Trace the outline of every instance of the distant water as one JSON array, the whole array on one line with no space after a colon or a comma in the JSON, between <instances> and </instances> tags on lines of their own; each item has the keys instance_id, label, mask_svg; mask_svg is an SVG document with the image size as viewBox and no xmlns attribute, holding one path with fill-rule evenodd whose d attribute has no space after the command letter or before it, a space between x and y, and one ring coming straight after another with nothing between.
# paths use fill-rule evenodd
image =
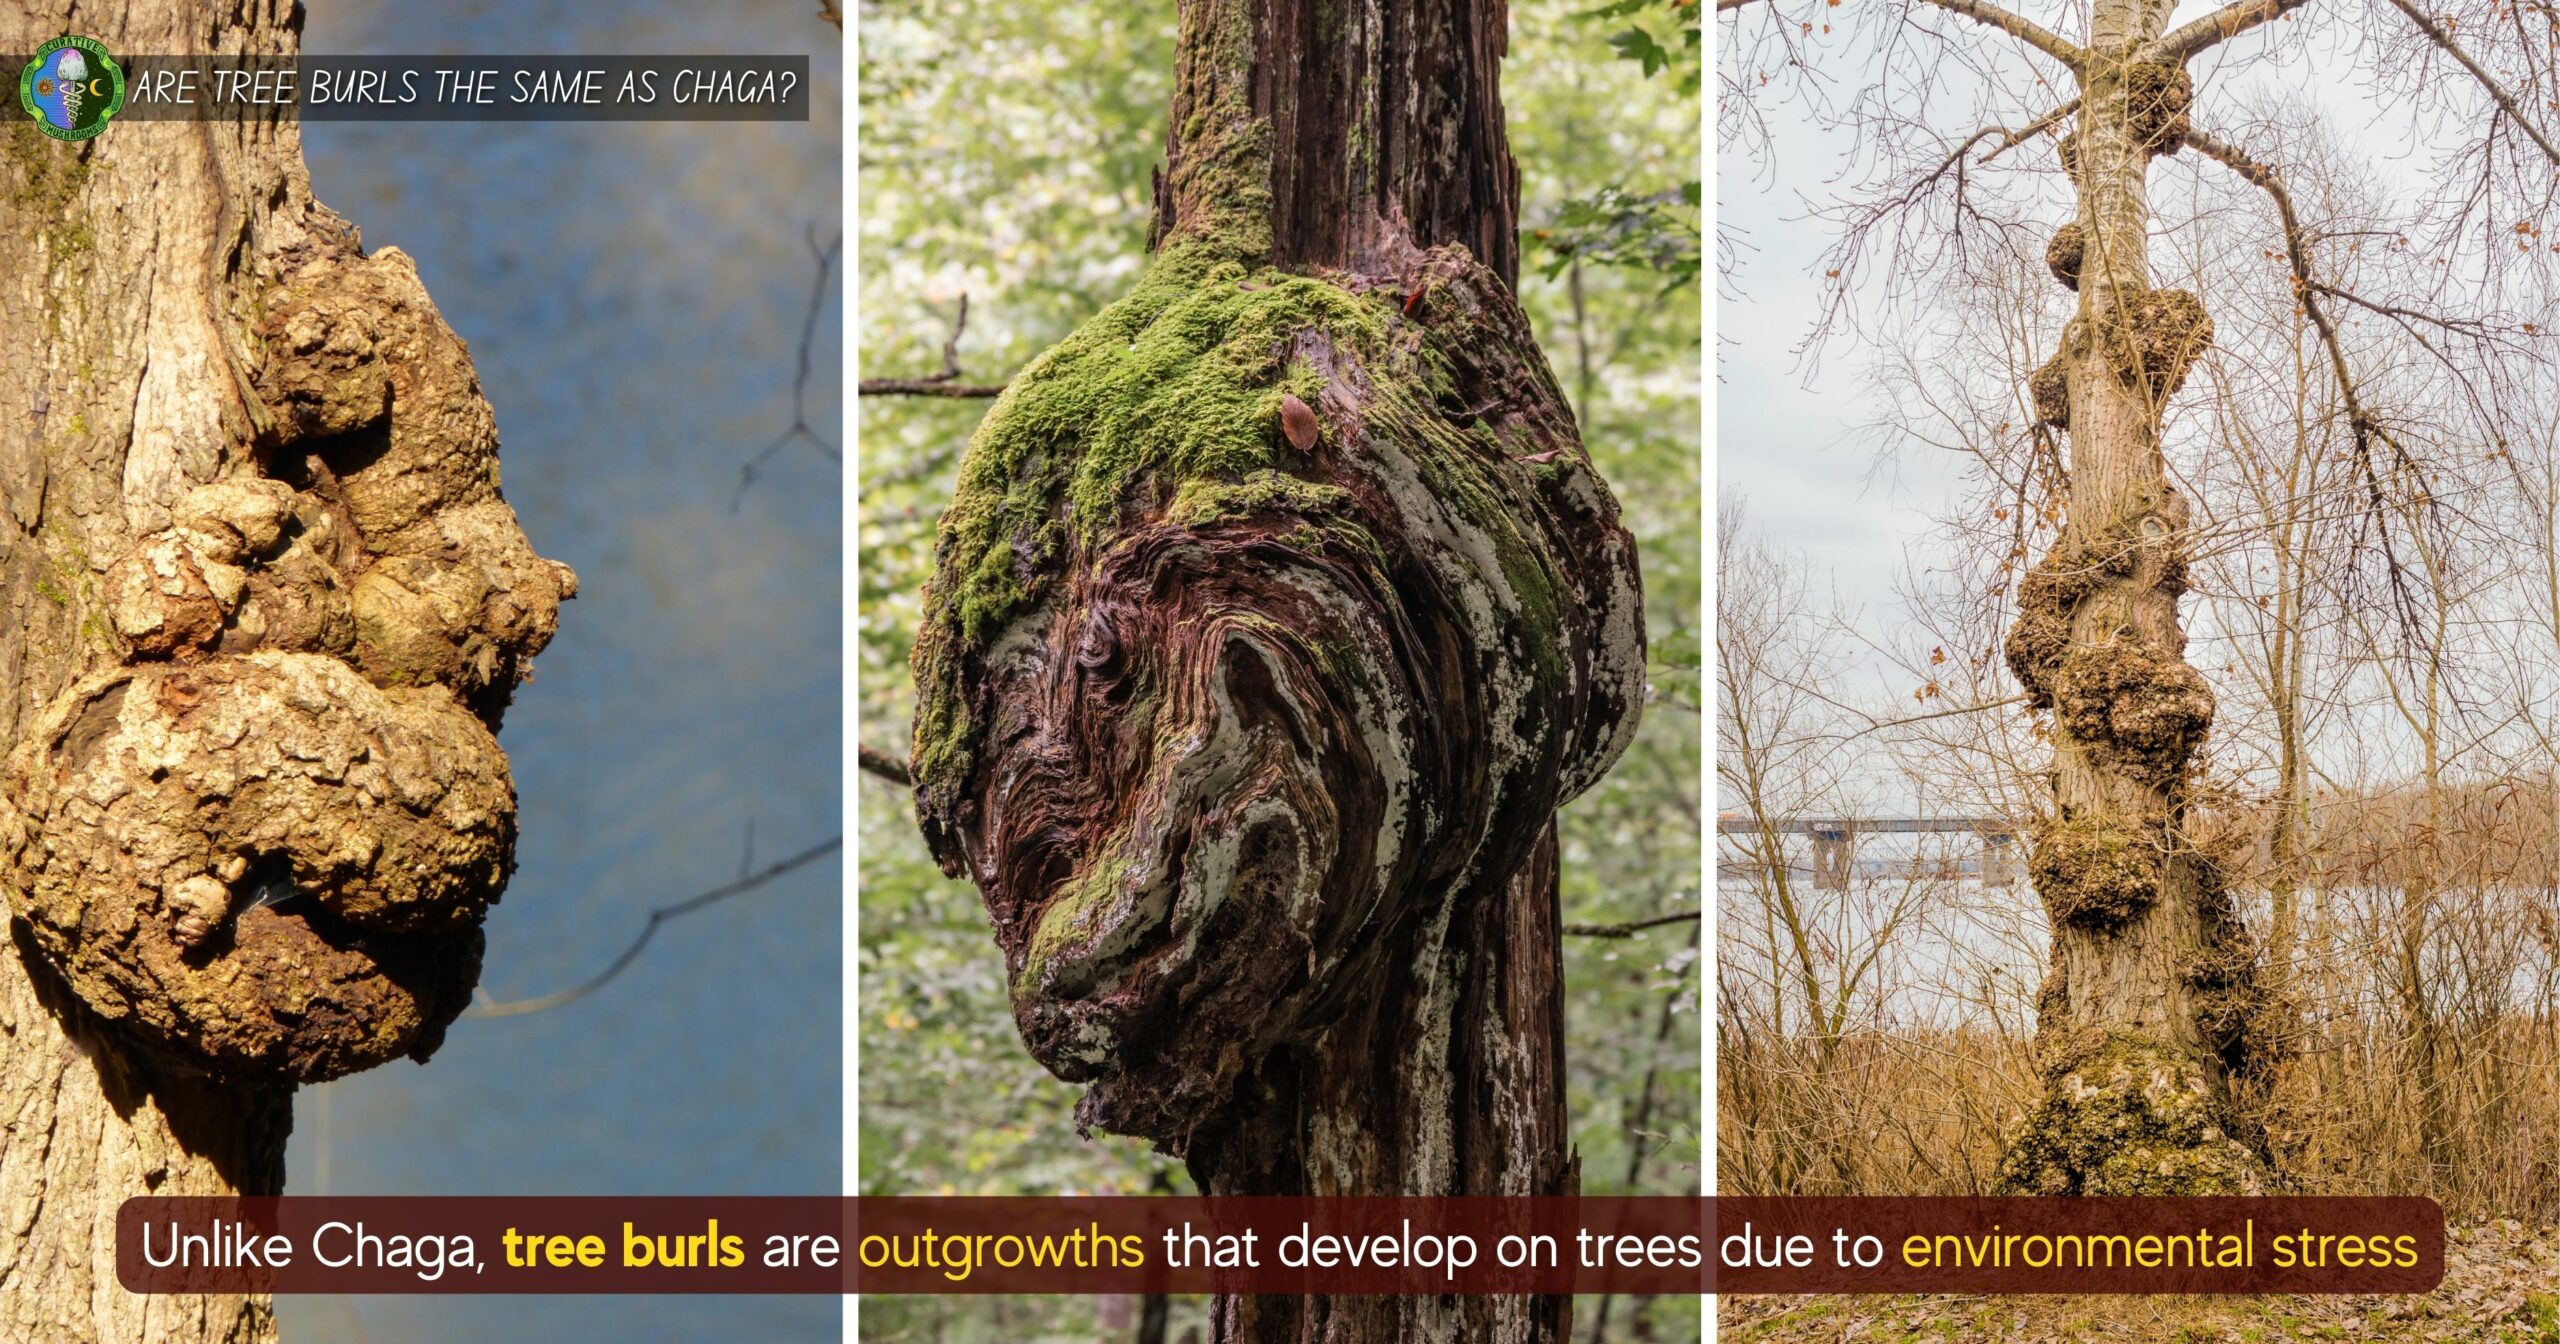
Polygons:
<instances>
[{"instance_id":1,"label":"distant water","mask_svg":"<svg viewBox=\"0 0 2560 1344\"><path fill-rule=\"evenodd\" d=\"M471 349L503 436L504 489L539 550L576 566L584 587L503 727L523 807L519 873L490 921L485 989L502 1000L535 996L586 979L639 930L649 910L734 876L750 822L761 862L839 829L840 469L803 448L787 451L732 511L739 464L786 424L798 333L815 274L803 233L839 231L841 68L838 33L804 0L712 5L574 0L404 4L332 1L311 6L306 47L321 53L809 53L816 99L808 126L312 125L304 133L316 194L361 227L367 247L402 247ZM840 1189L841 869L832 861L666 928L632 970L594 996L544 1015L458 1023L430 1066L394 1065L303 1094L289 1156L291 1193L832 1193ZM835 1298L289 1298L279 1305L290 1344L445 1344L449 1341L834 1341L841 1327ZM821 320L811 412L831 440L839 420L839 308L831 294Z\"/></svg>"}]
</instances>

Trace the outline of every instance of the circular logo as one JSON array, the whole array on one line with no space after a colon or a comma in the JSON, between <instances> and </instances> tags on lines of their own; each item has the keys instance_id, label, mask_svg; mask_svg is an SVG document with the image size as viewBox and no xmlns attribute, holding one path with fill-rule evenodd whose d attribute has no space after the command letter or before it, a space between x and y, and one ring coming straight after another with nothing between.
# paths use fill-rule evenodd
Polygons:
<instances>
[{"instance_id":1,"label":"circular logo","mask_svg":"<svg viewBox=\"0 0 2560 1344\"><path fill-rule=\"evenodd\" d=\"M101 43L85 36L67 35L45 44L21 74L20 87L21 104L45 135L69 142L95 137L125 104L126 76Z\"/></svg>"}]
</instances>

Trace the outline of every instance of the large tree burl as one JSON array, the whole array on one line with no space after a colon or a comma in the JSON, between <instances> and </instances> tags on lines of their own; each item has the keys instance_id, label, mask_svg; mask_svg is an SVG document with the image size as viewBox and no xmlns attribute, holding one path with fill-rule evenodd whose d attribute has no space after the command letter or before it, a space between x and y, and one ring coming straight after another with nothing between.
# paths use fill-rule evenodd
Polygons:
<instances>
[{"instance_id":1,"label":"large tree burl","mask_svg":"<svg viewBox=\"0 0 2560 1344\"><path fill-rule=\"evenodd\" d=\"M1197 240L1175 239L1127 296L1024 370L974 435L941 535L914 662L918 689L914 766L920 822L942 866L977 883L1007 962L1016 1020L1033 1055L1062 1078L1091 1084L1079 1119L1180 1151L1266 1053L1316 1034L1360 999L1386 959L1473 929L1431 927L1451 893L1498 883L1526 860L1556 808L1601 777L1632 736L1644 691L1643 622L1635 550L1520 311L1500 280L1455 246L1414 253L1399 275L1297 274L1244 264Z\"/></svg>"},{"instance_id":2,"label":"large tree burl","mask_svg":"<svg viewBox=\"0 0 2560 1344\"><path fill-rule=\"evenodd\" d=\"M406 1055L424 1059L469 1000L482 953L481 919L512 871L516 799L494 729L509 696L553 634L576 575L533 551L499 490L496 425L462 341L442 322L404 254L311 244L265 298L245 381L259 402L258 438L140 513L132 549L63 577L91 594L104 619L86 629L98 669L55 694L0 767L0 886L32 949L90 1010L159 1055L218 1078L322 1081Z\"/></svg>"}]
</instances>

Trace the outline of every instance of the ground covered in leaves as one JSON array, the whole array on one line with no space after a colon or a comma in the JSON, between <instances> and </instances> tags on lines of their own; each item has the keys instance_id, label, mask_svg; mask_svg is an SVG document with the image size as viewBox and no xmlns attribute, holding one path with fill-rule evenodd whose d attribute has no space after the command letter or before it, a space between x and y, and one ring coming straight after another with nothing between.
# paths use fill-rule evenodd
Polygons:
<instances>
[{"instance_id":1,"label":"ground covered in leaves","mask_svg":"<svg viewBox=\"0 0 2560 1344\"><path fill-rule=\"evenodd\" d=\"M2449 1230L2446 1279L2427 1295L2205 1297L1728 1295L1718 1299L1719 1339L1757 1344L1917 1344L1921 1341L2161 1341L2167 1344L2270 1344L2301 1340L2472 1342L2480 1344L2560 1344L2560 1227L2533 1227L2508 1220Z\"/></svg>"}]
</instances>

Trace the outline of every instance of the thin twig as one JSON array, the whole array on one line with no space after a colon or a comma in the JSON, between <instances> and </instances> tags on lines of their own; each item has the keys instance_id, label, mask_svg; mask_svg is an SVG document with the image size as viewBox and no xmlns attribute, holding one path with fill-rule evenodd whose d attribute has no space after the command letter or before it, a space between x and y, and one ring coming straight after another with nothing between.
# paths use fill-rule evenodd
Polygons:
<instances>
[{"instance_id":1,"label":"thin twig","mask_svg":"<svg viewBox=\"0 0 2560 1344\"><path fill-rule=\"evenodd\" d=\"M841 850L841 834L781 860L688 899L652 910L636 938L601 972L576 986L532 999L497 1001L478 989L470 1016L477 1018L502 1018L542 1012L585 997L609 983L635 962L663 923L747 893Z\"/></svg>"},{"instance_id":2,"label":"thin twig","mask_svg":"<svg viewBox=\"0 0 2560 1344\"><path fill-rule=\"evenodd\" d=\"M913 787L912 773L906 763L885 750L864 743L857 746L858 766L865 772L902 787Z\"/></svg>"},{"instance_id":3,"label":"thin twig","mask_svg":"<svg viewBox=\"0 0 2560 1344\"><path fill-rule=\"evenodd\" d=\"M2507 116L2515 122L2555 166L2560 166L2560 150L2524 112L2516 99L2459 45L2450 31L2432 19L2409 0L2390 0L2427 38L2463 67Z\"/></svg>"},{"instance_id":4,"label":"thin twig","mask_svg":"<svg viewBox=\"0 0 2560 1344\"><path fill-rule=\"evenodd\" d=\"M956 398L990 398L1001 395L1004 384L983 385L963 384L957 381L964 371L958 357L958 345L965 331L969 308L969 298L964 292L959 298L952 327L942 346L943 367L939 372L917 378L860 380L858 393L865 396L896 395Z\"/></svg>"},{"instance_id":5,"label":"thin twig","mask_svg":"<svg viewBox=\"0 0 2560 1344\"><path fill-rule=\"evenodd\" d=\"M929 378L917 379L864 379L857 385L861 396L922 396L952 398L993 398L1003 393L1004 385L976 385L948 383Z\"/></svg>"},{"instance_id":6,"label":"thin twig","mask_svg":"<svg viewBox=\"0 0 2560 1344\"><path fill-rule=\"evenodd\" d=\"M740 479L730 507L735 512L765 464L790 444L804 441L829 461L841 461L841 453L832 441L819 434L809 420L806 402L808 386L813 376L813 350L818 324L841 245L841 233L822 247L817 243L813 224L807 228L807 242L817 267L798 345L797 364L792 393L793 419L790 425L740 468Z\"/></svg>"},{"instance_id":7,"label":"thin twig","mask_svg":"<svg viewBox=\"0 0 2560 1344\"><path fill-rule=\"evenodd\" d=\"M1639 932L1658 927L1702 920L1702 912L1694 910L1664 915L1642 920L1616 924L1565 924L1561 931L1567 936L1613 939L1628 938Z\"/></svg>"}]
</instances>

